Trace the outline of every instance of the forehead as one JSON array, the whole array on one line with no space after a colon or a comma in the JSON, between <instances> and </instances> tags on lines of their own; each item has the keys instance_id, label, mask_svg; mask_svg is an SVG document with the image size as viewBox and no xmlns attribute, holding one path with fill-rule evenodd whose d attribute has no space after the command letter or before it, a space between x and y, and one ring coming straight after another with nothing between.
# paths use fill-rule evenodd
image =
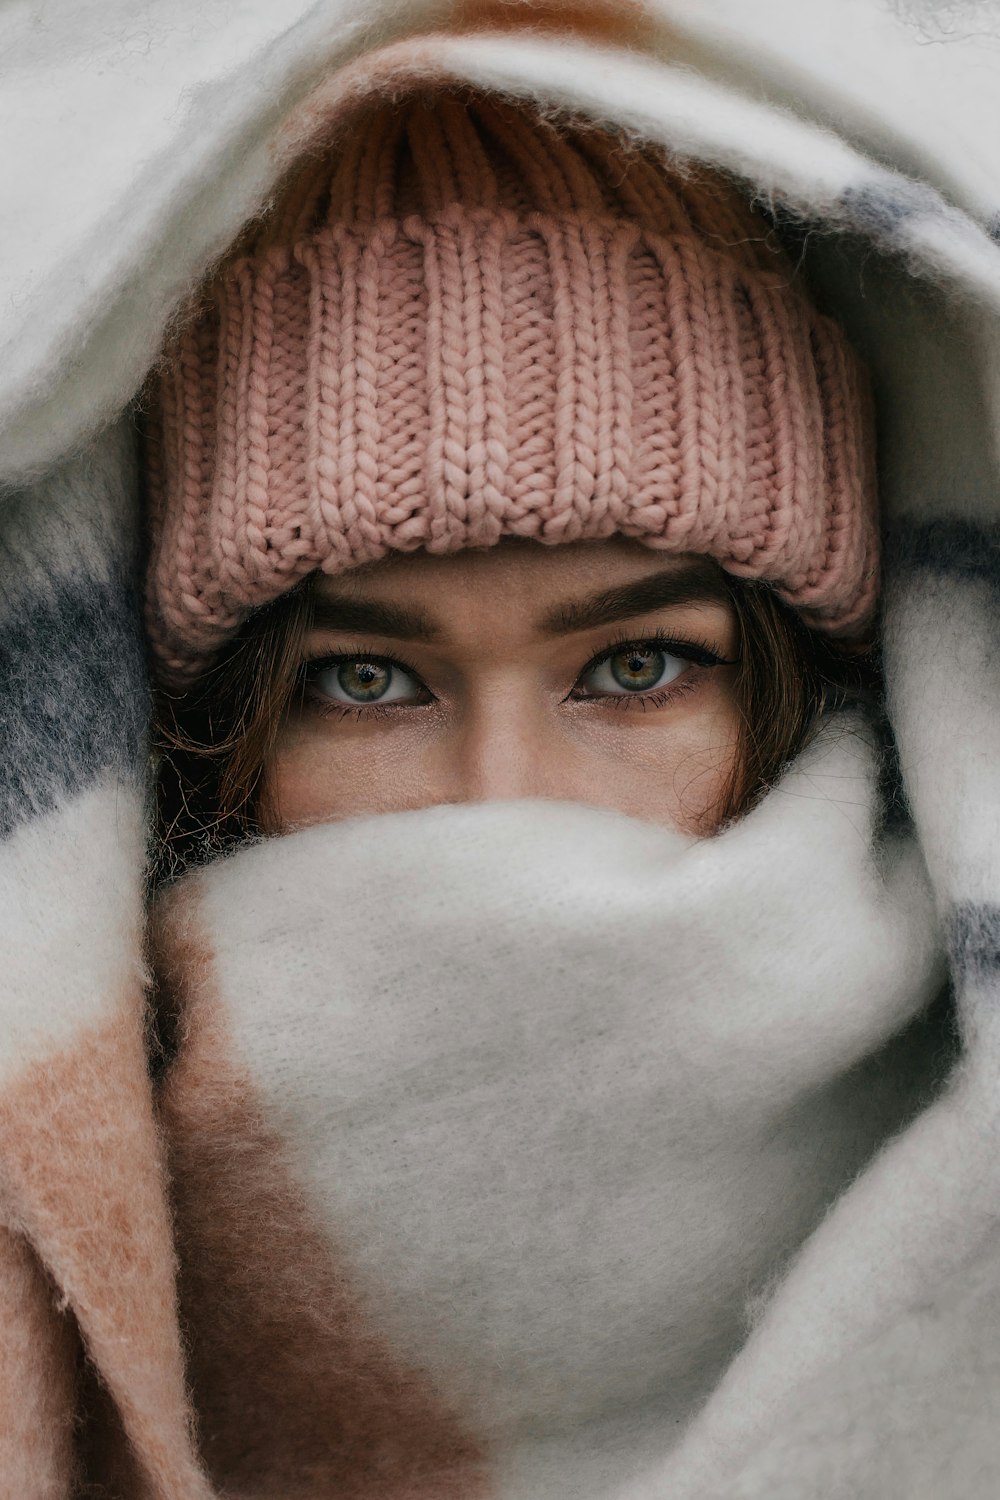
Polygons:
<instances>
[{"instance_id":1,"label":"forehead","mask_svg":"<svg viewBox=\"0 0 1000 1500\"><path fill-rule=\"evenodd\" d=\"M713 561L697 554L671 552L651 548L629 538L618 537L550 546L531 539L506 537L491 548L468 548L446 555L418 551L394 554L334 576L319 575L312 590L318 599L357 597L430 602L441 612L470 596L484 601L488 594L500 591L511 606L516 602L540 605L571 595L662 574L694 576L704 581L706 594L717 592L722 572Z\"/></svg>"}]
</instances>

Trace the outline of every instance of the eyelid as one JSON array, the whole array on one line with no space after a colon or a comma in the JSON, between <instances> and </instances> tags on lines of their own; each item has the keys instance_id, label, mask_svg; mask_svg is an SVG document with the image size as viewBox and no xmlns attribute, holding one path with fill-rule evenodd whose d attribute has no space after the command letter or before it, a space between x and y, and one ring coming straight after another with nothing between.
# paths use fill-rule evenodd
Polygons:
<instances>
[{"instance_id":1,"label":"eyelid","mask_svg":"<svg viewBox=\"0 0 1000 1500\"><path fill-rule=\"evenodd\" d=\"M737 665L738 658L730 660L725 658L708 643L691 637L683 638L672 635L661 628L640 635L622 633L593 656L581 670L576 684L614 655L627 648L652 646L666 654L704 666Z\"/></svg>"},{"instance_id":2,"label":"eyelid","mask_svg":"<svg viewBox=\"0 0 1000 1500\"><path fill-rule=\"evenodd\" d=\"M386 713L394 709L412 707L435 701L435 696L427 686L417 669L400 657L376 650L370 651L362 649L320 653L314 656L308 656L300 663L296 678L298 695L303 702L311 701L321 713L342 710L359 714ZM320 674L344 663L366 661L386 667L396 668L414 682L418 696L409 700L374 701L351 703L329 696L316 686L316 680Z\"/></svg>"},{"instance_id":3,"label":"eyelid","mask_svg":"<svg viewBox=\"0 0 1000 1500\"><path fill-rule=\"evenodd\" d=\"M320 653L306 656L301 663L298 670L303 680L321 671L348 661L367 660L378 664L397 667L404 672L425 686L417 668L398 654L391 654L378 650L370 650L363 648Z\"/></svg>"}]
</instances>

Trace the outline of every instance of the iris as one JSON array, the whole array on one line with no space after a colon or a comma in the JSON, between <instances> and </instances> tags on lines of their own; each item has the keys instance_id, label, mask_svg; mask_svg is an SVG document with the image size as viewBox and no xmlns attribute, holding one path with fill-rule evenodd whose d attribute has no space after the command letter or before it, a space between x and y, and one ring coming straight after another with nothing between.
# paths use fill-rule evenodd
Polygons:
<instances>
[{"instance_id":1,"label":"iris","mask_svg":"<svg viewBox=\"0 0 1000 1500\"><path fill-rule=\"evenodd\" d=\"M337 673L337 680L344 693L357 702L368 702L378 700L387 690L391 680L391 668L372 661L358 660L344 661L339 667Z\"/></svg>"},{"instance_id":2,"label":"iris","mask_svg":"<svg viewBox=\"0 0 1000 1500\"><path fill-rule=\"evenodd\" d=\"M635 691L647 691L658 683L663 674L667 659L662 651L630 647L613 655L609 660L612 677L619 686Z\"/></svg>"}]
</instances>

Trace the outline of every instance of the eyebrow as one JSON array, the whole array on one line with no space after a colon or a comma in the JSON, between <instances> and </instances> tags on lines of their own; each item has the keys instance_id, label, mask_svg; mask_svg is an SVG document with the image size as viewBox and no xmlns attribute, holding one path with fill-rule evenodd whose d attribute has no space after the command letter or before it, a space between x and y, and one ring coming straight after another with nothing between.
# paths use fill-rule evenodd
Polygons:
<instances>
[{"instance_id":1,"label":"eyebrow","mask_svg":"<svg viewBox=\"0 0 1000 1500\"><path fill-rule=\"evenodd\" d=\"M602 591L583 600L567 601L554 607L542 618L542 629L551 634L564 634L588 629L662 609L707 602L728 602L731 596L721 569L698 558L686 565L658 573Z\"/></svg>"},{"instance_id":2,"label":"eyebrow","mask_svg":"<svg viewBox=\"0 0 1000 1500\"><path fill-rule=\"evenodd\" d=\"M440 637L440 629L425 611L402 607L372 599L339 596L314 598L309 624L313 629L337 631L365 631L405 640L432 641Z\"/></svg>"},{"instance_id":3,"label":"eyebrow","mask_svg":"<svg viewBox=\"0 0 1000 1500\"><path fill-rule=\"evenodd\" d=\"M593 594L583 599L562 601L544 614L539 624L542 631L553 636L581 631L663 609L700 603L729 601L730 596L722 570L701 558L686 564ZM310 627L317 630L342 631L362 631L403 640L430 642L441 639L442 629L427 612L363 597L319 597L313 600Z\"/></svg>"}]
</instances>

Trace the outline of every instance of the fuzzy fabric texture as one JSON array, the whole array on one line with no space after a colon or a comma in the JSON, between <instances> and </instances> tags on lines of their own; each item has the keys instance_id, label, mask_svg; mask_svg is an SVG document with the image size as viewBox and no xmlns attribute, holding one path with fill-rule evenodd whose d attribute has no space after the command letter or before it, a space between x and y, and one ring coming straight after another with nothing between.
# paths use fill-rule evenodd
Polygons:
<instances>
[{"instance_id":1,"label":"fuzzy fabric texture","mask_svg":"<svg viewBox=\"0 0 1000 1500\"><path fill-rule=\"evenodd\" d=\"M535 801L431 809L318 827L260 844L178 881L157 904L153 955L163 1008L180 1046L165 1078L162 1111L172 1169L182 1308L205 1455L222 1494L248 1494L266 1473L278 1493L326 1492L383 1500L414 1495L602 1500L609 1464L635 1477L651 1447L664 1451L710 1392L745 1337L746 1302L799 1247L882 1142L909 1122L940 1086L948 1049L925 1013L944 986L943 950L923 861L912 837L879 832L875 760L862 730L836 718L755 812L716 839L698 841L606 811Z\"/></svg>"},{"instance_id":2,"label":"fuzzy fabric texture","mask_svg":"<svg viewBox=\"0 0 1000 1500\"><path fill-rule=\"evenodd\" d=\"M537 1431L528 1448L536 1496L556 1495L588 1448L592 1492L606 1500L940 1500L992 1500L1000 1487L998 1334L1000 869L997 632L1000 578L1000 193L994 144L1000 131L999 29L989 7L871 0L653 0L515 3L504 0L291 0L223 8L189 0L43 4L0 19L4 247L0 262L0 624L4 691L0 864L6 978L0 999L0 1482L26 1500L101 1494L124 1500L186 1500L218 1494L206 1434L213 1412L177 1302L198 1296L184 1240L213 1228L203 1207L174 1198L209 1162L167 1174L187 1138L155 1111L142 1022L149 976L143 938L147 686L143 647L134 398L177 311L308 147L374 96L393 96L414 82L463 81L622 126L673 155L730 171L790 230L805 271L875 374L887 584L883 628L890 711L908 807L947 957L961 1053L942 1090L881 1146L750 1298L751 1329L730 1343L680 1424L581 1420L574 1459L557 1433ZM499 1485L484 1433L418 1365L405 1316L386 1315L315 1358L331 1360L370 1402L344 1401L341 1490L364 1485L354 1412L416 1457L427 1495L449 1462L464 1495ZM370 1292L326 1259L314 1187L279 1176L268 1187L314 1265L345 1328ZM259 1130L260 1091L245 1096L249 1140L266 1170L292 1125ZM263 1465L228 1495L284 1500L295 1492ZM291 1322L316 1313L300 1282L289 1289ZM260 1358L245 1326L233 1330L238 1360ZM286 1403L308 1452L314 1417ZM303 1500L334 1489L326 1477L298 1485ZM233 1246L219 1245L219 1286ZM178 1109L196 1107L177 1084Z\"/></svg>"},{"instance_id":3,"label":"fuzzy fabric texture","mask_svg":"<svg viewBox=\"0 0 1000 1500\"><path fill-rule=\"evenodd\" d=\"M418 546L436 555L520 535L551 545L623 533L655 549L708 554L735 576L764 579L815 628L863 641L870 631L878 592L878 539L871 396L865 373L837 324L814 309L762 216L752 212L741 189L717 176L677 177L652 153L627 152L607 130L569 132L496 99L430 96L362 114L333 158L319 147L283 186L270 218L247 234L204 289L148 392L144 465L149 478L151 546L147 624L161 676L178 686L198 675L254 608L272 600L317 569L333 574Z\"/></svg>"}]
</instances>

